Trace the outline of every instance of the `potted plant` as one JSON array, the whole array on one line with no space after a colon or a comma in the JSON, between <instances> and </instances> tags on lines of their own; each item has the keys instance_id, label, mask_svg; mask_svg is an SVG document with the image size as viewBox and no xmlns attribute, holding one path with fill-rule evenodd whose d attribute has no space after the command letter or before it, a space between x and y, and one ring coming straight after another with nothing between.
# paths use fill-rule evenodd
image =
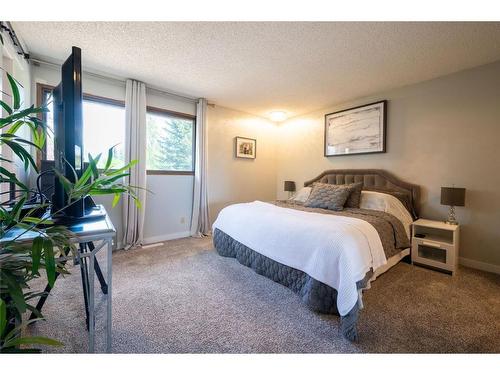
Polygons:
<instances>
[{"instance_id":1,"label":"potted plant","mask_svg":"<svg viewBox=\"0 0 500 375\"><path fill-rule=\"evenodd\" d=\"M25 328L35 320L44 319L41 313L31 304L33 299L43 296L43 292L30 290L30 280L41 277L41 273L45 273L49 284L53 286L57 273L68 273L64 263L59 258L65 249L69 249L75 254L75 247L70 241L72 233L63 225L58 225L48 219L41 219L34 214L38 210L46 210L46 204L38 203L27 212L22 208L32 193L29 187L3 166L15 162L0 155L0 183L15 185L16 203L12 205L0 205L0 352L41 352L38 347L32 348L31 345L63 345L52 338L24 335ZM0 145L2 149L9 148L15 156L21 160L26 171L31 168L38 173L36 164L28 148L42 149L47 135L47 129L37 115L48 110L46 104L39 107L32 106L23 109L20 100L20 84L7 72L7 78L11 89L12 105L0 100L0 105L8 116L0 117ZM75 182L70 181L56 171L56 176L62 184L69 198L69 204L88 195L114 195L113 207L117 204L122 194L128 194L140 205L133 187L122 183L136 160L117 170L111 170L113 147L108 152L104 169L98 169L97 164L102 155L94 157L89 155L89 165ZM21 234L30 230L37 234L36 238L30 243L18 241ZM21 129L29 129L30 139L19 136ZM24 317L31 311L38 318L29 320ZM13 231L19 232L20 228L22 233L10 238Z\"/></svg>"}]
</instances>

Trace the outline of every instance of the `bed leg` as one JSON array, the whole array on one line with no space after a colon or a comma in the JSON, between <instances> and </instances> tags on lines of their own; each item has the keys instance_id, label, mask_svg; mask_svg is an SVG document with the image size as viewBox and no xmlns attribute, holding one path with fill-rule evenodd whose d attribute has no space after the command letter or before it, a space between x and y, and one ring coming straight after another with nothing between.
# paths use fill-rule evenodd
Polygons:
<instances>
[{"instance_id":1,"label":"bed leg","mask_svg":"<svg viewBox=\"0 0 500 375\"><path fill-rule=\"evenodd\" d=\"M408 255L404 257L403 257L401 261L406 263L408 264L412 264L411 259L411 254Z\"/></svg>"}]
</instances>

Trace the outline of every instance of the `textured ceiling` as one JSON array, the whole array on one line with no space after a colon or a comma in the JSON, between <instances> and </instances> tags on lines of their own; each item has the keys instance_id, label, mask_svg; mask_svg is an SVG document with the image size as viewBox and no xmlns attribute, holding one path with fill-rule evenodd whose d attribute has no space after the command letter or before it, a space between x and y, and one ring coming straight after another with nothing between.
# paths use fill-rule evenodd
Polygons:
<instances>
[{"instance_id":1,"label":"textured ceiling","mask_svg":"<svg viewBox=\"0 0 500 375\"><path fill-rule=\"evenodd\" d=\"M292 116L388 89L433 78L468 68L500 60L500 23L409 23L269 22L263 23L209 22L91 22L87 23L75 22L13 22L14 28L24 41L32 55L61 61L69 54L72 44L82 48L84 68L142 80L155 86L194 96L205 97L220 105L264 116L273 110L284 110Z\"/></svg>"}]
</instances>

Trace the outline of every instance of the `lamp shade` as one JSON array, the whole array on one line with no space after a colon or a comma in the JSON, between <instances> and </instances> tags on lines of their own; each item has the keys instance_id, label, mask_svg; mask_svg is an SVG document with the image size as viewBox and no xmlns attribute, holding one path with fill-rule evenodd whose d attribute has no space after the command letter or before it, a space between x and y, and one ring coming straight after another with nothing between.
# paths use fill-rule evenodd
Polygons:
<instances>
[{"instance_id":1,"label":"lamp shade","mask_svg":"<svg viewBox=\"0 0 500 375\"><path fill-rule=\"evenodd\" d=\"M465 194L466 188L446 187L441 187L441 204L451 206L465 206Z\"/></svg>"},{"instance_id":2,"label":"lamp shade","mask_svg":"<svg viewBox=\"0 0 500 375\"><path fill-rule=\"evenodd\" d=\"M295 191L295 182L293 181L284 181L284 191L291 192Z\"/></svg>"}]
</instances>

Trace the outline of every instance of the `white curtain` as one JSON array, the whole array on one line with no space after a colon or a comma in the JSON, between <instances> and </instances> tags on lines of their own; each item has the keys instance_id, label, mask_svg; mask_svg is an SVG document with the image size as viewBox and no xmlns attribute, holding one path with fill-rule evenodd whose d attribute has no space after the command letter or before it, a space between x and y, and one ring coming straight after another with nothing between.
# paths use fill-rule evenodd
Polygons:
<instances>
[{"instance_id":1,"label":"white curtain","mask_svg":"<svg viewBox=\"0 0 500 375\"><path fill-rule=\"evenodd\" d=\"M210 234L210 227L208 205L207 174L207 130L206 123L207 99L199 99L197 105L196 128L195 172L194 181L193 207L191 222L191 236L199 237Z\"/></svg>"},{"instance_id":2,"label":"white curtain","mask_svg":"<svg viewBox=\"0 0 500 375\"><path fill-rule=\"evenodd\" d=\"M128 79L126 83L126 98L125 102L126 118L125 157L125 162L128 163L133 160L138 160L137 164L132 167L127 181L131 185L143 188L137 190L138 197L141 203L141 208L138 208L131 197L125 196L123 208L124 231L123 244L125 249L131 248L142 245L145 215L146 193L145 189L146 185L146 88L144 83L134 80Z\"/></svg>"}]
</instances>

